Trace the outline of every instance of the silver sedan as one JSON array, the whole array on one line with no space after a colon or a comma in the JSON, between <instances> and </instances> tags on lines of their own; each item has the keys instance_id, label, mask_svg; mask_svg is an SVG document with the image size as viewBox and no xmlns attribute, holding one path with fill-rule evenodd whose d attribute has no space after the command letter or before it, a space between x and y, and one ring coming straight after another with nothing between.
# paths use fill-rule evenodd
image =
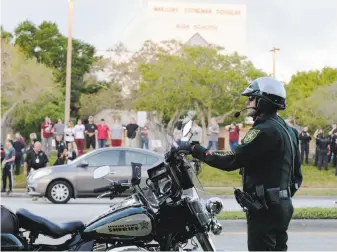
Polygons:
<instances>
[{"instance_id":1,"label":"silver sedan","mask_svg":"<svg viewBox=\"0 0 337 252\"><path fill-rule=\"evenodd\" d=\"M159 164L164 161L164 156L158 153L138 148L114 147L108 147L94 150L79 157L69 164L42 168L30 173L27 179L28 195L40 197L46 196L52 203L61 204L67 203L72 198L97 197L99 194L92 192L96 188L109 185L109 181L104 179L93 179L93 173L96 168L102 166L110 166L111 172L115 172L115 174L110 174L107 178L115 181L123 179L131 179L132 168L131 167L131 162L142 163L142 177L141 186L145 186L145 181L147 177L147 170Z\"/></svg>"}]
</instances>

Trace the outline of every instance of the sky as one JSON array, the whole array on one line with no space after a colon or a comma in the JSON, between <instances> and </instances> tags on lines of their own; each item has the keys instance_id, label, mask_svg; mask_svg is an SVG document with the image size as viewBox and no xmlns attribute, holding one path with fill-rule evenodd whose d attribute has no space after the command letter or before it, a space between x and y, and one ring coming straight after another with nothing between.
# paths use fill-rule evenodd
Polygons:
<instances>
[{"instance_id":1,"label":"sky","mask_svg":"<svg viewBox=\"0 0 337 252\"><path fill-rule=\"evenodd\" d=\"M184 2L215 4L246 4L246 55L253 63L257 67L268 73L272 73L272 54L268 51L275 46L281 49L276 56L276 78L285 81L289 81L290 77L298 71L304 71L320 69L326 66L337 67L337 0L198 0L188 0ZM140 18L145 3L141 0L74 0L73 37L92 44L101 51L111 48L116 43L128 37L131 41L137 37L137 31L130 32L130 27ZM12 32L19 23L25 20L29 20L36 24L40 23L44 20L55 22L63 34L67 36L68 8L68 0L1 0L1 23L7 31Z\"/></svg>"}]
</instances>

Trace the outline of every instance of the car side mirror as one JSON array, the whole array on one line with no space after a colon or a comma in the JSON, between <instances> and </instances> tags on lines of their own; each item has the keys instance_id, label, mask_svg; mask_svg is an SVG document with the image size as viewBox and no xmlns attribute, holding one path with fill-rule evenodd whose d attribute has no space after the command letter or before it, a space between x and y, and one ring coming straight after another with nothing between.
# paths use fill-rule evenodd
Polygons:
<instances>
[{"instance_id":1,"label":"car side mirror","mask_svg":"<svg viewBox=\"0 0 337 252\"><path fill-rule=\"evenodd\" d=\"M88 161L84 160L80 161L80 163L76 166L78 167L80 167L84 168L88 166L89 166L89 165Z\"/></svg>"}]
</instances>

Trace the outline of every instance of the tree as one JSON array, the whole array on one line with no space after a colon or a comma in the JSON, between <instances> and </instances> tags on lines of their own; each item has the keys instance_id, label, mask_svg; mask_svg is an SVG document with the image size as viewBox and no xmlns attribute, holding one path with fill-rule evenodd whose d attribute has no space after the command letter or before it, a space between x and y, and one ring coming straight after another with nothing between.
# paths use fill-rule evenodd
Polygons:
<instances>
[{"instance_id":1,"label":"tree","mask_svg":"<svg viewBox=\"0 0 337 252\"><path fill-rule=\"evenodd\" d=\"M109 50L107 50L113 53L112 58L106 63L105 68L111 79L115 82L120 84L123 88L124 93L132 96L132 92L138 88L138 83L141 78L141 73L139 72L139 68L140 64L145 63L152 62L152 63L157 61L157 57L159 53L171 55L178 51L181 48L182 44L175 40L163 41L159 43L155 43L147 39L143 44L142 48L134 53L130 52L122 43L117 44L117 45Z\"/></svg>"},{"instance_id":2,"label":"tree","mask_svg":"<svg viewBox=\"0 0 337 252\"><path fill-rule=\"evenodd\" d=\"M1 106L2 112L1 124L4 126L10 124L15 126L21 122L25 126L20 130L24 130L26 125L33 124L35 119L39 118L40 120L45 116L47 111L49 115L52 111L58 117L63 105L61 95L53 78L52 71L45 66L37 62L36 59L27 59L17 46L15 46L3 41L1 54L2 66L1 72L2 82Z\"/></svg>"},{"instance_id":3,"label":"tree","mask_svg":"<svg viewBox=\"0 0 337 252\"><path fill-rule=\"evenodd\" d=\"M293 109L298 109L301 113L299 121L302 125L309 125L312 131L319 127L324 127L336 121L337 115L337 82L330 85L325 85L319 88L310 96L302 101L295 104Z\"/></svg>"},{"instance_id":4,"label":"tree","mask_svg":"<svg viewBox=\"0 0 337 252\"><path fill-rule=\"evenodd\" d=\"M316 70L314 71L303 72L299 72L293 75L290 81L286 86L287 94L287 109L280 114L285 117L289 117L293 118L296 122L303 125L306 124L313 127L324 123L326 121L321 116L316 110L312 110L312 104L316 104L312 97L316 97L317 102L321 103L325 102L322 95L314 96L320 90L325 90L320 88L328 86L337 81L337 68L324 67L321 71Z\"/></svg>"},{"instance_id":5,"label":"tree","mask_svg":"<svg viewBox=\"0 0 337 252\"><path fill-rule=\"evenodd\" d=\"M97 78L91 78L91 80L86 80L87 85L91 86L92 89L98 90L99 91L83 94L81 96L79 102L79 115L83 117L87 117L87 116L95 114L104 109L114 108L115 109L121 109L125 107L125 100L123 99L121 87L119 84L111 82L102 81L98 81Z\"/></svg>"},{"instance_id":6,"label":"tree","mask_svg":"<svg viewBox=\"0 0 337 252\"><path fill-rule=\"evenodd\" d=\"M13 35L11 33L4 30L2 25L0 26L1 32L1 40L6 42L9 43L10 43L13 38Z\"/></svg>"},{"instance_id":7,"label":"tree","mask_svg":"<svg viewBox=\"0 0 337 252\"><path fill-rule=\"evenodd\" d=\"M53 73L56 81L61 84L62 91L65 92L66 74L67 42L67 38L60 33L56 24L51 22L43 21L39 26L35 26L31 21L24 21L15 28L15 45L18 45L28 58L32 58L34 57L41 63L53 69ZM82 86L84 74L89 72L92 64L96 59L95 56L95 48L91 45L76 39L73 39L72 58L72 82L71 105L71 111L73 116L77 115L78 107L78 103L80 95L83 90Z\"/></svg>"},{"instance_id":8,"label":"tree","mask_svg":"<svg viewBox=\"0 0 337 252\"><path fill-rule=\"evenodd\" d=\"M155 59L147 62L140 63L138 70L141 76L141 79L138 91L134 97L136 109L155 110L172 119L168 125L172 126L182 113L191 108L196 109L200 117L203 129L206 137L206 118L208 122L212 116L217 116L218 122L222 123L227 116L235 111L233 109L243 102L240 94L247 85L249 81L265 74L261 71L255 68L252 63L245 58L235 53L230 55L223 54L223 48L210 45L209 47L191 46L183 46L177 51L173 55L164 50L158 53Z\"/></svg>"}]
</instances>

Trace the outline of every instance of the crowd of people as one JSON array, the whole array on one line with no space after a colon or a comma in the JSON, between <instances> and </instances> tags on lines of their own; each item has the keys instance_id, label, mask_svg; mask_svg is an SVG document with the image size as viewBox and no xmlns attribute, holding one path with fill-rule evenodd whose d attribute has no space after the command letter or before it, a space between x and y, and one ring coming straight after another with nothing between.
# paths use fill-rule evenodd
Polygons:
<instances>
[{"instance_id":1,"label":"crowd of people","mask_svg":"<svg viewBox=\"0 0 337 252\"><path fill-rule=\"evenodd\" d=\"M1 145L2 177L2 192L5 192L7 179L9 182L9 188L8 192L11 192L14 184L13 178L13 174L19 175L23 164L26 177L32 168L34 170L51 165L60 165L71 162L75 159L83 154L85 149L91 149L102 148L108 146L116 147L124 145L130 147L139 147L139 143L136 137L139 132L140 136L140 147L143 148L149 149L149 127L146 125L140 128L133 117L128 124L123 126L120 122L120 118L114 118L113 124L110 127L102 118L99 123L94 123L94 117L90 116L87 124L83 124L81 119L77 120L75 127L70 120L65 126L60 118L55 125L47 115L44 121L41 125L41 142L39 141L36 133L31 133L28 145L18 131L13 137L8 136L5 145L5 149ZM316 148L314 156L314 164L319 170L323 169L327 170L330 162L333 167L336 167L336 177L337 175L337 130L336 123L334 123L331 130L326 134L322 128L316 130L312 137L307 126L299 134L301 159L302 163L309 164L310 142L315 139ZM207 129L207 149L211 149L216 152L219 148L218 141L220 132L220 128L215 118L212 118ZM231 151L234 151L239 144L241 124L233 123L224 127L228 133L228 143ZM193 137L191 141L203 142L203 132L198 120L194 120L192 128ZM49 157L53 147L53 141L55 144L55 148L57 155L57 159L53 164L49 164ZM179 140L182 136L182 132L176 128L174 131L174 136L175 140Z\"/></svg>"},{"instance_id":2,"label":"crowd of people","mask_svg":"<svg viewBox=\"0 0 337 252\"><path fill-rule=\"evenodd\" d=\"M99 123L94 123L94 117L90 116L87 124L83 124L81 119L77 120L76 126L70 121L65 125L60 118L55 124L48 115L44 121L41 125L41 141L39 141L36 133L31 132L28 147L24 138L17 132L14 136L8 135L6 141L5 146L1 146L2 176L2 192L6 192L7 180L9 180L9 188L7 192L10 193L14 185L14 169L15 175L19 175L23 166L26 177L32 169L36 170L49 165L60 165L71 162L75 159L83 154L85 149L92 149L101 148L109 146L115 147L122 146L125 138L124 146L133 147L139 147L136 137L139 131L142 148L149 149L148 126L139 127L134 118L131 118L129 124L123 126L120 122L120 118L115 118L113 123L110 127L102 118ZM54 163L49 164L49 159L53 146L54 142L57 157Z\"/></svg>"},{"instance_id":3,"label":"crowd of people","mask_svg":"<svg viewBox=\"0 0 337 252\"><path fill-rule=\"evenodd\" d=\"M219 151L219 147L220 127L215 118L211 118L210 122L207 129L207 149L211 149L214 151ZM240 129L242 126L242 124L237 124L233 122L229 125L225 126L225 128L228 133L228 141L229 147L231 151L234 151L239 144L240 134ZM193 134L191 141L199 142L202 143L203 141L203 133L202 129L199 125L199 120L194 120L193 123L191 131ZM175 132L175 138L176 140L181 138L182 134L182 133L175 129L174 134Z\"/></svg>"}]
</instances>

